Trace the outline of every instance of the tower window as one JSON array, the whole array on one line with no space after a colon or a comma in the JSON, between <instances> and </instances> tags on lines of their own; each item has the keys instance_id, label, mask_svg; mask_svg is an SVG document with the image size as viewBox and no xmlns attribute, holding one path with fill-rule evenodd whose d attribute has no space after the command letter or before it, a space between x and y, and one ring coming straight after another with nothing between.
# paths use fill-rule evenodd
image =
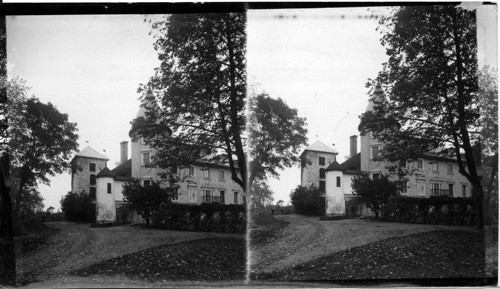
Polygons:
<instances>
[{"instance_id":1,"label":"tower window","mask_svg":"<svg viewBox=\"0 0 500 289\"><path fill-rule=\"evenodd\" d=\"M150 164L151 162L151 153L149 152L143 152L142 155L142 165L145 166Z\"/></svg>"},{"instance_id":2,"label":"tower window","mask_svg":"<svg viewBox=\"0 0 500 289\"><path fill-rule=\"evenodd\" d=\"M90 185L95 185L96 183L96 175L92 174L90 176Z\"/></svg>"},{"instance_id":3,"label":"tower window","mask_svg":"<svg viewBox=\"0 0 500 289\"><path fill-rule=\"evenodd\" d=\"M325 181L319 181L319 189L321 192L325 192Z\"/></svg>"},{"instance_id":4,"label":"tower window","mask_svg":"<svg viewBox=\"0 0 500 289\"><path fill-rule=\"evenodd\" d=\"M96 164L94 163L89 163L89 169L91 172L95 172L96 170Z\"/></svg>"},{"instance_id":5,"label":"tower window","mask_svg":"<svg viewBox=\"0 0 500 289\"><path fill-rule=\"evenodd\" d=\"M336 178L336 185L337 187L341 187L341 178L342 177L338 176Z\"/></svg>"},{"instance_id":6,"label":"tower window","mask_svg":"<svg viewBox=\"0 0 500 289\"><path fill-rule=\"evenodd\" d=\"M111 183L107 183L107 193L110 194L112 193L112 184Z\"/></svg>"},{"instance_id":7,"label":"tower window","mask_svg":"<svg viewBox=\"0 0 500 289\"><path fill-rule=\"evenodd\" d=\"M372 146L371 149L371 159L375 159L379 157L380 155L379 149L380 149L378 145L374 146Z\"/></svg>"},{"instance_id":8,"label":"tower window","mask_svg":"<svg viewBox=\"0 0 500 289\"><path fill-rule=\"evenodd\" d=\"M322 168L319 170L319 174L320 178L325 178L325 170L326 169Z\"/></svg>"},{"instance_id":9,"label":"tower window","mask_svg":"<svg viewBox=\"0 0 500 289\"><path fill-rule=\"evenodd\" d=\"M319 157L319 165L325 165L325 157Z\"/></svg>"}]
</instances>

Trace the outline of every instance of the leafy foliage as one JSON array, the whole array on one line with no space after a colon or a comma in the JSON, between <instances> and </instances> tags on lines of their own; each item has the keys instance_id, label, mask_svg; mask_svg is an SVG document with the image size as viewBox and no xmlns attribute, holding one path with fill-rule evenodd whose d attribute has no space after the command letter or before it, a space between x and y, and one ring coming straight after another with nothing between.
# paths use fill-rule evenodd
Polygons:
<instances>
[{"instance_id":1,"label":"leafy foliage","mask_svg":"<svg viewBox=\"0 0 500 289\"><path fill-rule=\"evenodd\" d=\"M205 231L230 232L244 232L246 229L246 223L245 206L237 204L203 203L199 205L194 204L168 203L161 206L153 215L153 223L154 227L178 230Z\"/></svg>"},{"instance_id":2,"label":"leafy foliage","mask_svg":"<svg viewBox=\"0 0 500 289\"><path fill-rule=\"evenodd\" d=\"M61 209L65 216L66 220L77 222L93 222L95 218L95 206L92 202L92 198L87 194L83 192L79 194L77 193L68 192L65 196L63 196L60 202L61 206Z\"/></svg>"},{"instance_id":3,"label":"leafy foliage","mask_svg":"<svg viewBox=\"0 0 500 289\"><path fill-rule=\"evenodd\" d=\"M35 97L27 97L28 88L23 80L15 78L7 82L7 90L9 94L8 113L9 127L7 131L9 147L11 181L12 193L14 204L14 216L17 217L21 209L22 204L27 201L24 191L33 191L38 182L49 184L48 176L59 174L69 167L68 161L73 151L77 149L77 132L76 123L68 122L68 115L60 112L50 102L46 104L41 102Z\"/></svg>"},{"instance_id":4,"label":"leafy foliage","mask_svg":"<svg viewBox=\"0 0 500 289\"><path fill-rule=\"evenodd\" d=\"M381 210L386 206L390 199L398 195L399 185L395 182L390 181L387 176L381 174L379 178L371 179L369 173L363 172L360 174L353 177L352 184L353 194L359 198L359 200L363 203L375 213L377 219Z\"/></svg>"},{"instance_id":5,"label":"leafy foliage","mask_svg":"<svg viewBox=\"0 0 500 289\"><path fill-rule=\"evenodd\" d=\"M128 182L123 185L123 191L124 201L128 202L128 206L133 209L146 220L146 226L149 226L151 216L155 214L159 210L161 206L171 201L174 194L177 193L177 187L169 187L163 188L160 182L152 181L150 185L142 186L139 179L135 179L129 182Z\"/></svg>"},{"instance_id":6,"label":"leafy foliage","mask_svg":"<svg viewBox=\"0 0 500 289\"><path fill-rule=\"evenodd\" d=\"M273 195L273 193L266 182L260 181L252 183L251 190L250 189L251 199L252 209L262 209L267 205L271 204L274 200Z\"/></svg>"},{"instance_id":7,"label":"leafy foliage","mask_svg":"<svg viewBox=\"0 0 500 289\"><path fill-rule=\"evenodd\" d=\"M325 208L325 204L324 197L321 197L322 192L316 186L312 185L309 187L303 187L299 185L290 195L291 202L297 214L308 215L320 215L324 213Z\"/></svg>"},{"instance_id":8,"label":"leafy foliage","mask_svg":"<svg viewBox=\"0 0 500 289\"><path fill-rule=\"evenodd\" d=\"M395 8L392 15L381 20L379 29L383 32L381 43L385 46L389 59L379 76L379 80L386 85L390 102L380 98L375 103L374 110L363 114L360 127L362 134L372 130L376 139L383 140L384 144L382 158L388 160L400 160L402 155L408 160L414 160L425 152L434 151L438 153L452 153L458 162L459 172L471 182L474 196L478 201L482 199L482 189L477 169L478 157L473 148L479 143L479 132L480 128L478 103L475 99L478 92L476 25L475 12L457 8L453 5L430 5L428 6L408 6Z\"/></svg>"},{"instance_id":9,"label":"leafy foliage","mask_svg":"<svg viewBox=\"0 0 500 289\"><path fill-rule=\"evenodd\" d=\"M245 17L243 13L219 14L179 14L166 16L163 20L152 23L152 34L157 38L154 46L159 55L161 62L150 82L156 93L159 104L151 92L143 105L147 109L145 116L134 119L131 133L134 137L143 136L147 144L156 150L152 165L166 169L176 166L187 166L202 157L220 156L230 164L232 180L245 189L247 176L246 157L243 148L242 133L245 128L245 119L244 110L246 90L245 54L246 48Z\"/></svg>"},{"instance_id":10,"label":"leafy foliage","mask_svg":"<svg viewBox=\"0 0 500 289\"><path fill-rule=\"evenodd\" d=\"M249 145L251 149L250 156L249 183L252 184L254 180L265 180L268 174L274 177L278 177L277 171L291 166L299 161L298 154L301 147L307 143L307 129L304 128L305 124L305 118L298 117L297 110L291 108L280 98L274 99L265 93L261 93L250 98L250 112L248 121Z\"/></svg>"}]
</instances>

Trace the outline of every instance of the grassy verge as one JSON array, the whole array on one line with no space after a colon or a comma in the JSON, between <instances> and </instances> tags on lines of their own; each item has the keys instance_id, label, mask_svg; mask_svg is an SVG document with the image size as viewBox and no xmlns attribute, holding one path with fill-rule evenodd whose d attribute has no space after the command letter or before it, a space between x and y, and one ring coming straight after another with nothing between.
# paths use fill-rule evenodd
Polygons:
<instances>
[{"instance_id":1,"label":"grassy verge","mask_svg":"<svg viewBox=\"0 0 500 289\"><path fill-rule=\"evenodd\" d=\"M287 226L288 222L281 220L279 220L272 215L267 213L257 213L252 215L251 232L251 246L262 244L273 240L280 230Z\"/></svg>"},{"instance_id":2,"label":"grassy verge","mask_svg":"<svg viewBox=\"0 0 500 289\"><path fill-rule=\"evenodd\" d=\"M254 280L290 281L352 280L377 280L447 278L480 278L485 277L484 246L479 234L457 231L434 231L406 236L387 239L333 254L322 258L270 273L262 273L253 277Z\"/></svg>"},{"instance_id":3,"label":"grassy verge","mask_svg":"<svg viewBox=\"0 0 500 289\"><path fill-rule=\"evenodd\" d=\"M183 281L187 280L214 281L244 280L245 276L246 253L245 240L230 238L208 238L168 245L164 245L114 258L71 273L80 276L104 275L113 276L124 276L149 282L166 281Z\"/></svg>"}]
</instances>

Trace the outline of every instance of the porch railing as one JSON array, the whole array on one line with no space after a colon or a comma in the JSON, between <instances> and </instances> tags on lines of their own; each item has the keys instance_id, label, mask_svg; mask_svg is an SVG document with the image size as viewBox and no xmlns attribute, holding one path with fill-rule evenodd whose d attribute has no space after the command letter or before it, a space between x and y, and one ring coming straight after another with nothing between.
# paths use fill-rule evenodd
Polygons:
<instances>
[{"instance_id":1,"label":"porch railing","mask_svg":"<svg viewBox=\"0 0 500 289\"><path fill-rule=\"evenodd\" d=\"M216 196L204 195L206 196L202 196L202 202L207 203L219 203L221 202L221 198L220 196Z\"/></svg>"},{"instance_id":2,"label":"porch railing","mask_svg":"<svg viewBox=\"0 0 500 289\"><path fill-rule=\"evenodd\" d=\"M450 190L446 189L432 189L430 190L431 194L431 195L435 196L439 196L443 195L450 196Z\"/></svg>"}]
</instances>

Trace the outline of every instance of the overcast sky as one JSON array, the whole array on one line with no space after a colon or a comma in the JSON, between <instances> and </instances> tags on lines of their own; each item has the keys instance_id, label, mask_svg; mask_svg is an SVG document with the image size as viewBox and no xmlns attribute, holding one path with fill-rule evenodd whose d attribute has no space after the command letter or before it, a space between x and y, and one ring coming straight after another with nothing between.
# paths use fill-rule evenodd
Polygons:
<instances>
[{"instance_id":1,"label":"overcast sky","mask_svg":"<svg viewBox=\"0 0 500 289\"><path fill-rule=\"evenodd\" d=\"M159 63L153 47L153 39L148 34L150 27L145 23L143 15L104 15L100 16L27 16L7 17L7 46L9 66L9 76L19 76L27 81L32 93L45 102L51 101L60 111L68 114L70 121L77 122L80 136L79 143L81 150L88 145L109 157L108 167L114 168L120 157L119 142L129 139L130 122L136 115L139 105L137 90L139 83L146 83ZM299 116L307 118L309 145L317 140L335 148L339 153L338 159L341 163L349 153L349 136L358 134L359 115L366 109L368 97L365 85L367 79L376 77L387 57L380 43L380 33L375 30L378 25L378 19L369 15L387 15L388 8L347 8L292 10L263 10L249 11L247 29L248 36L247 51L248 82L276 98L281 97L290 107L298 109ZM270 185L275 194L275 200L289 201L290 191L300 184L300 170L298 166L282 171L280 180L270 179ZM69 191L71 176L67 173L51 178L51 186L40 185L40 190L45 200L45 205L59 208L60 197Z\"/></svg>"}]
</instances>

